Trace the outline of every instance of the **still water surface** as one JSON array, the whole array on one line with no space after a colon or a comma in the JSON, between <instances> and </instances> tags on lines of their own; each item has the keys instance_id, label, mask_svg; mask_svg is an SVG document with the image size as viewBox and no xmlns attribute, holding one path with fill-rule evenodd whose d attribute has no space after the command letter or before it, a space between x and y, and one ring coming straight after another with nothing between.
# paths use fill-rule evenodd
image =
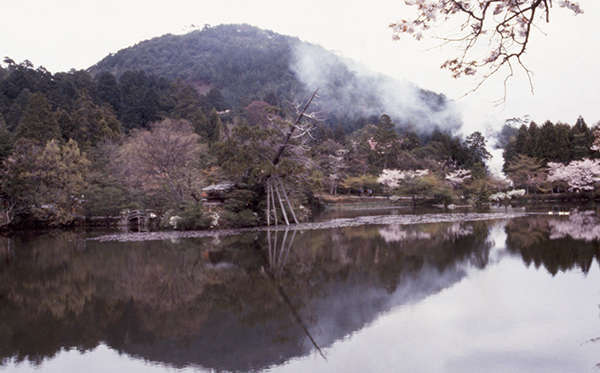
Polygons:
<instances>
[{"instance_id":1,"label":"still water surface","mask_svg":"<svg viewBox=\"0 0 600 373\"><path fill-rule=\"evenodd\" d=\"M300 232L261 232L228 237L127 243L86 241L84 235L65 232L0 240L0 372L174 372L237 371L308 372L593 372L600 361L600 325L600 219L593 213L576 213L566 217L536 215L508 220L411 225L367 226Z\"/></svg>"}]
</instances>

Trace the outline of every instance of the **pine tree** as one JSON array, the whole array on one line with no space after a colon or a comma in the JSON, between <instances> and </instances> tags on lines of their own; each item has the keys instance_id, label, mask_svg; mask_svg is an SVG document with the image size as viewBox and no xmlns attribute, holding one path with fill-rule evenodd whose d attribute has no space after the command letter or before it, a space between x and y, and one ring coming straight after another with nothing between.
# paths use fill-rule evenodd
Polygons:
<instances>
[{"instance_id":1,"label":"pine tree","mask_svg":"<svg viewBox=\"0 0 600 373\"><path fill-rule=\"evenodd\" d=\"M546 121L542 126L539 132L538 147L539 158L543 159L547 161L553 161L557 159L559 155L558 153L559 149L554 146L556 139L556 132L554 124L550 121Z\"/></svg>"},{"instance_id":2,"label":"pine tree","mask_svg":"<svg viewBox=\"0 0 600 373\"><path fill-rule=\"evenodd\" d=\"M572 128L570 133L571 151L571 160L576 160L581 159L590 155L590 149L592 145L593 141L593 136L584 119L580 116L577 120L575 125Z\"/></svg>"},{"instance_id":3,"label":"pine tree","mask_svg":"<svg viewBox=\"0 0 600 373\"><path fill-rule=\"evenodd\" d=\"M47 99L43 93L33 93L30 97L16 129L16 138L28 138L39 144L44 144L48 141L60 138L60 129L54 113L51 109Z\"/></svg>"},{"instance_id":4,"label":"pine tree","mask_svg":"<svg viewBox=\"0 0 600 373\"><path fill-rule=\"evenodd\" d=\"M0 163L11 153L13 146L13 136L8 130L2 114L0 112Z\"/></svg>"},{"instance_id":5,"label":"pine tree","mask_svg":"<svg viewBox=\"0 0 600 373\"><path fill-rule=\"evenodd\" d=\"M526 154L527 152L527 147L530 141L529 138L529 133L526 125L522 125L519 129L516 137L515 148L516 153L521 154Z\"/></svg>"},{"instance_id":6,"label":"pine tree","mask_svg":"<svg viewBox=\"0 0 600 373\"><path fill-rule=\"evenodd\" d=\"M87 151L103 140L116 138L120 135L121 129L120 123L114 114L111 107L107 105L100 107L93 103L90 97L84 94L77 100L75 109L71 116L71 120L73 124L74 130L72 133L63 133L64 137L74 139L79 143L82 150Z\"/></svg>"},{"instance_id":7,"label":"pine tree","mask_svg":"<svg viewBox=\"0 0 600 373\"><path fill-rule=\"evenodd\" d=\"M526 146L526 150L525 152L529 157L540 158L539 138L540 134L540 130L536 123L532 121L528 128L528 142Z\"/></svg>"},{"instance_id":8,"label":"pine tree","mask_svg":"<svg viewBox=\"0 0 600 373\"><path fill-rule=\"evenodd\" d=\"M213 108L209 115L208 120L204 134L210 143L218 142L222 134L223 126L217 111Z\"/></svg>"}]
</instances>

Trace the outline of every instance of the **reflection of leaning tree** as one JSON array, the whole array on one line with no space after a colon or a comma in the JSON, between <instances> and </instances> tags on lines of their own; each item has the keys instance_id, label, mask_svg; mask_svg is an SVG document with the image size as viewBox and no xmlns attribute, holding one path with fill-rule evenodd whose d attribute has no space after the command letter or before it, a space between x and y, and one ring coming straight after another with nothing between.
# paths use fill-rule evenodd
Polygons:
<instances>
[{"instance_id":1,"label":"reflection of leaning tree","mask_svg":"<svg viewBox=\"0 0 600 373\"><path fill-rule=\"evenodd\" d=\"M289 254L292 249L297 230L294 230L289 240L288 239L288 228L284 231L281 243L278 239L278 232L274 231L272 235L271 230L267 230L268 252L267 260L270 272L277 278L281 275L287 261Z\"/></svg>"},{"instance_id":2,"label":"reflection of leaning tree","mask_svg":"<svg viewBox=\"0 0 600 373\"><path fill-rule=\"evenodd\" d=\"M290 126L272 161L271 173L265 179L266 203L266 211L267 225L271 225L271 216L273 216L274 224L278 224L278 215L277 213L278 205L286 225L290 224L290 219L286 211L286 205L289 210L291 217L296 225L298 221L284 185L282 171L279 166L286 157L293 158L299 158L303 152L305 143L310 136L310 132L312 128L312 123L305 123L304 118L313 119L306 112L311 103L316 96L318 90L315 90L299 112L296 120Z\"/></svg>"},{"instance_id":3,"label":"reflection of leaning tree","mask_svg":"<svg viewBox=\"0 0 600 373\"><path fill-rule=\"evenodd\" d=\"M315 348L324 359L327 360L322 350L310 332L306 324L300 315L297 309L290 300L280 281L289 254L292 249L297 230L293 230L292 237L288 240L288 228L286 228L281 241L278 240L278 232L274 231L272 235L271 230L267 231L268 252L267 258L267 268L262 271L273 285L282 301L289 309L294 319L309 339Z\"/></svg>"}]
</instances>

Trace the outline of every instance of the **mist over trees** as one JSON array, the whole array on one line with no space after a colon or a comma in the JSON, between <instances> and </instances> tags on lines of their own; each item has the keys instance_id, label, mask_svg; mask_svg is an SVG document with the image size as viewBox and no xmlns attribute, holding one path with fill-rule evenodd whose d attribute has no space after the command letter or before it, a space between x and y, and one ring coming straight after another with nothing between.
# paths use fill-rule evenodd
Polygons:
<instances>
[{"instance_id":1,"label":"mist over trees","mask_svg":"<svg viewBox=\"0 0 600 373\"><path fill-rule=\"evenodd\" d=\"M199 90L197 85L181 79L169 80L142 71L126 71L117 76L105 71L94 75L81 70L52 74L28 61L19 63L6 59L0 75L0 135L2 224L32 222L60 225L70 224L86 216L116 216L124 209L150 209L159 214L178 214L202 223L187 225L200 228L218 220L220 226L246 226L264 223L266 181L271 175L297 211L299 219L307 219L314 196L324 193L338 194L401 193L376 181L385 169L430 170L425 189L443 191L429 194L431 198L447 203L472 194L487 181L485 139L477 132L463 140L440 128L424 134L415 130L419 126L399 126L385 113L334 124L321 120L320 113L305 113L313 121L309 129L300 127L287 141L297 113L294 102L273 94L260 101L244 96L249 103L242 107L230 107L220 89ZM464 185L451 187L445 175L459 169L466 169L473 177ZM202 205L208 197L224 201L218 219ZM224 183L233 187L214 196L203 188ZM279 158L274 155L283 143L287 143Z\"/></svg>"},{"instance_id":2,"label":"mist over trees","mask_svg":"<svg viewBox=\"0 0 600 373\"><path fill-rule=\"evenodd\" d=\"M413 202L483 204L492 193L507 191L508 186L488 173L486 162L490 157L485 137L477 131L462 139L451 132L458 125L444 97L362 72L324 50L287 37L248 26L232 25L209 28L186 35L156 38L110 56L87 71L72 71L53 74L29 61L18 63L7 57L0 69L0 154L2 225L37 222L43 224L66 225L91 216L115 216L127 209L153 210L159 216L181 216L180 227L205 228L209 226L238 227L265 224L269 219L290 220L295 210L300 221L309 218L312 204L324 195L389 195L412 196ZM504 153L504 170L515 187L525 190L511 194L558 192L589 192L595 190L599 135L580 117L573 125L545 122L541 126L524 118L509 119L496 138ZM305 128L296 121L301 96L311 81L322 86L305 116L312 124ZM275 195L288 203L290 219L286 219L282 201L276 206ZM384 111L389 106L406 112L404 116ZM222 44L229 42L241 48L236 54ZM319 71L314 58L322 58L324 71ZM217 202L217 209L205 207L207 201ZM401 89L395 97L385 87ZM272 62L274 52L285 60ZM303 48L311 52L302 57L298 54ZM147 70L127 70L126 65ZM169 61L164 55L177 51ZM180 64L194 60L194 67ZM224 56L238 58L225 63Z\"/></svg>"},{"instance_id":3,"label":"mist over trees","mask_svg":"<svg viewBox=\"0 0 600 373\"><path fill-rule=\"evenodd\" d=\"M128 71L137 70L171 80L182 80L189 84L210 99L217 110L244 108L254 101L263 101L280 108L287 102L301 102L315 89L319 88L320 94L312 105L328 125L338 127L349 132L376 120L383 113L388 114L398 127L411 128L418 133L429 133L436 127L445 130L457 130L462 124L460 116L450 101L444 95L421 89L410 83L371 72L361 66L319 46L301 41L297 38L286 36L244 24L208 27L183 35L166 35L142 42L106 57L90 68L89 72L95 76L107 71L119 78ZM212 93L223 95L220 99L211 97Z\"/></svg>"}]
</instances>

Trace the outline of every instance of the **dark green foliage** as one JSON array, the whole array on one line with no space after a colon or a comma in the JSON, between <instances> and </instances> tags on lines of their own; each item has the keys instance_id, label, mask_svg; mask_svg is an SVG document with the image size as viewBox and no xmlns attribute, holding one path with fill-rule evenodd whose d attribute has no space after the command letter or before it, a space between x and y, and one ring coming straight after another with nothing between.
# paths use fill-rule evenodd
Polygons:
<instances>
[{"instance_id":1,"label":"dark green foliage","mask_svg":"<svg viewBox=\"0 0 600 373\"><path fill-rule=\"evenodd\" d=\"M120 90L118 83L114 75L108 72L99 73L95 78L96 85L95 90L95 96L99 103L106 103L110 105L113 109L117 113L121 111L121 107Z\"/></svg>"},{"instance_id":2,"label":"dark green foliage","mask_svg":"<svg viewBox=\"0 0 600 373\"><path fill-rule=\"evenodd\" d=\"M4 100L4 114L8 130L12 131L16 128L25 109L29 101L31 94L31 90L24 88L13 101L7 96L3 96Z\"/></svg>"},{"instance_id":3,"label":"dark green foliage","mask_svg":"<svg viewBox=\"0 0 600 373\"><path fill-rule=\"evenodd\" d=\"M484 136L478 131L474 132L466 138L465 143L471 158L471 162L475 163L484 161L490 158L491 154L487 151L486 146L486 140Z\"/></svg>"},{"instance_id":4,"label":"dark green foliage","mask_svg":"<svg viewBox=\"0 0 600 373\"><path fill-rule=\"evenodd\" d=\"M379 89L373 88L389 83L405 85L385 76L356 74L339 56L318 46L303 42L296 38L286 36L247 25L222 25L214 27L209 27L183 35L167 35L147 40L108 56L88 70L95 76L108 72L120 77L128 71L141 71L175 81L180 80L191 84L205 95L203 110L207 112L214 107L218 112L226 109L239 110L254 101L263 100L274 106L282 108L289 104L303 101L315 87L307 87L300 77L299 54L315 56L316 70L325 76L319 84L321 98L314 103L314 110L319 110L326 116L325 123L332 126L343 122L345 131L349 133L367 124L377 122L369 117L384 112L390 100L397 100L400 106L408 103L400 97L383 98ZM430 127L428 112L442 112L450 105L444 95L415 88L417 104L407 106L400 118L394 118L402 128L412 122L420 127ZM445 118L443 123L435 123L446 127L459 128L461 122L455 118Z\"/></svg>"},{"instance_id":5,"label":"dark green foliage","mask_svg":"<svg viewBox=\"0 0 600 373\"><path fill-rule=\"evenodd\" d=\"M2 114L0 114L0 163L11 153L13 146L13 136L8 130Z\"/></svg>"},{"instance_id":6,"label":"dark green foliage","mask_svg":"<svg viewBox=\"0 0 600 373\"><path fill-rule=\"evenodd\" d=\"M216 109L213 108L209 115L204 128L200 132L201 136L205 137L211 143L221 140L221 135L223 131L223 125L218 114L217 115Z\"/></svg>"},{"instance_id":7,"label":"dark green foliage","mask_svg":"<svg viewBox=\"0 0 600 373\"><path fill-rule=\"evenodd\" d=\"M254 203L256 203L256 193L248 189L235 189L227 195L227 198L224 204L224 208L228 211L235 212L239 212L245 209L252 208Z\"/></svg>"},{"instance_id":8,"label":"dark green foliage","mask_svg":"<svg viewBox=\"0 0 600 373\"><path fill-rule=\"evenodd\" d=\"M201 204L197 203L191 203L186 206L183 210L180 215L181 219L177 224L177 228L183 230L198 230L205 229L209 228L212 222L212 218L204 211Z\"/></svg>"},{"instance_id":9,"label":"dark green foliage","mask_svg":"<svg viewBox=\"0 0 600 373\"><path fill-rule=\"evenodd\" d=\"M70 117L71 125L71 132L67 133L63 128L63 136L67 139L72 138L78 141L82 149L87 151L101 142L117 139L121 133L121 125L114 113L111 107L107 105L102 107L96 106L88 96L84 95L78 99Z\"/></svg>"},{"instance_id":10,"label":"dark green foliage","mask_svg":"<svg viewBox=\"0 0 600 373\"><path fill-rule=\"evenodd\" d=\"M219 111L225 110L228 106L220 90L216 88L212 88L207 94L205 100L206 108L213 108Z\"/></svg>"},{"instance_id":11,"label":"dark green foliage","mask_svg":"<svg viewBox=\"0 0 600 373\"><path fill-rule=\"evenodd\" d=\"M237 228L242 227L249 227L258 225L259 220L255 210L257 210L258 202L257 193L248 189L236 189L227 194L227 198L223 206L224 207L224 211L220 217L219 224L228 227L233 227Z\"/></svg>"},{"instance_id":12,"label":"dark green foliage","mask_svg":"<svg viewBox=\"0 0 600 373\"><path fill-rule=\"evenodd\" d=\"M515 161L517 157L522 155L541 160L544 165L548 162L557 162L566 163L584 158L597 157L597 153L591 150L594 139L593 132L580 116L572 127L567 124L547 121L540 127L533 121L527 126L523 124L518 130L513 128L506 131L506 124L499 136L499 146L504 149L504 160L503 171L507 172L509 164ZM507 137L507 133L512 134Z\"/></svg>"},{"instance_id":13,"label":"dark green foliage","mask_svg":"<svg viewBox=\"0 0 600 373\"><path fill-rule=\"evenodd\" d=\"M229 25L207 28L184 35L167 35L139 43L133 47L122 50L115 54L108 56L90 69L93 74L108 71L120 76L127 70L141 70L173 80L180 79L190 82L197 82L219 90L210 91L208 99L217 110L222 110L228 107L239 107L247 105L250 101L264 97L271 92L276 92L278 97L289 100L303 90L290 69L293 43L299 43L298 39L288 37L246 25Z\"/></svg>"},{"instance_id":14,"label":"dark green foliage","mask_svg":"<svg viewBox=\"0 0 600 373\"><path fill-rule=\"evenodd\" d=\"M577 120L575 124L572 128L570 133L571 153L571 159L580 159L584 157L589 156L590 152L590 148L593 142L593 136L591 131L582 117L580 116Z\"/></svg>"},{"instance_id":15,"label":"dark green foliage","mask_svg":"<svg viewBox=\"0 0 600 373\"><path fill-rule=\"evenodd\" d=\"M27 105L22 114L16 129L16 137L29 139L39 144L45 144L47 141L60 138L60 129L55 114L51 109L45 95L41 93L34 93L29 98Z\"/></svg>"},{"instance_id":16,"label":"dark green foliage","mask_svg":"<svg viewBox=\"0 0 600 373\"><path fill-rule=\"evenodd\" d=\"M83 193L87 186L87 176L89 169L89 162L84 154L81 154L76 142L72 140L63 145L54 140L49 141L45 144L40 144L28 139L19 139L15 145L14 151L4 163L0 176L0 194L5 203L13 206L13 211L17 214L32 217L36 220L45 222L50 225L60 225L67 224L73 221L78 208L83 203Z\"/></svg>"},{"instance_id":17,"label":"dark green foliage","mask_svg":"<svg viewBox=\"0 0 600 373\"><path fill-rule=\"evenodd\" d=\"M122 74L119 80L121 99L119 111L119 118L127 129L131 128L146 127L149 123L160 120L162 116L173 108L174 103L167 93L171 90L171 86L166 79L157 78L140 71L128 71Z\"/></svg>"},{"instance_id":18,"label":"dark green foliage","mask_svg":"<svg viewBox=\"0 0 600 373\"><path fill-rule=\"evenodd\" d=\"M189 203L180 214L185 229L199 229L208 226L208 218L198 203L203 198L202 187L214 182L229 181L245 186L226 195L220 226L243 227L263 223L265 204L264 182L269 176L279 175L293 205L306 205L306 196L324 189L345 191L370 189L377 193L382 191L376 175L384 168L411 169L428 168L437 174L414 190L445 204L455 198L455 192L443 178L445 171L470 167L474 178L484 178L487 173L484 163L488 156L483 136L476 132L465 141L439 129L430 135L416 134L423 123L396 120L387 115L353 118L355 113L339 113L349 104L368 106L377 112L380 103L373 97L354 96L327 115L326 125L319 123L309 137L292 137L284 151L279 152L296 115L291 102L303 96L305 90L289 68L294 39L246 26L228 26L206 30L181 37L168 36L150 41L106 59L91 70L52 74L27 62L10 65L0 73L0 114L6 118L7 126L0 125L0 157L8 158L13 141L31 140L30 149L39 149L51 139L56 139L46 151L48 157L60 158L62 153L77 153L86 162L83 181L67 175L77 181L78 202L86 215L117 215L121 209L134 206L161 212ZM184 157L173 156L182 145L168 146L176 133L174 129L147 136L148 141L131 147L132 141L155 127L157 122L189 122L187 134L198 147L194 152L184 151ZM363 82L345 67L332 72L334 84L324 88L328 96L335 97L339 84ZM446 104L443 96L422 91L422 98L434 109L443 110ZM46 211L32 198L27 203L39 213ZM16 186L13 194L26 192L29 187L24 183ZM100 68L108 60L117 62L104 71ZM35 160L35 155L22 151L23 159ZM70 198L53 191L67 206ZM65 211L60 218L70 219L74 211ZM45 159L46 164L62 164L57 160ZM148 167L141 167L146 160L156 162ZM188 40L185 48L178 47L181 40ZM332 66L343 65L336 56ZM176 165L171 173L164 164ZM166 191L173 189L172 199ZM92 160L88 171L87 159Z\"/></svg>"},{"instance_id":19,"label":"dark green foliage","mask_svg":"<svg viewBox=\"0 0 600 373\"><path fill-rule=\"evenodd\" d=\"M245 209L238 212L227 211L229 210L224 211L220 218L220 224L229 227L235 228L250 227L257 226L259 221L256 213L249 209Z\"/></svg>"}]
</instances>

